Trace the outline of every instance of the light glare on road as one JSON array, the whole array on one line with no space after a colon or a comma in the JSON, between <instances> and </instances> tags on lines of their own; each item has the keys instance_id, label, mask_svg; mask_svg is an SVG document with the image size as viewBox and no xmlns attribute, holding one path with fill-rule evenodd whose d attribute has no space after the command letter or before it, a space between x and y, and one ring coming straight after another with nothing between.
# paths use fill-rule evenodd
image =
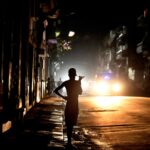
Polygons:
<instances>
[{"instance_id":1,"label":"light glare on road","mask_svg":"<svg viewBox=\"0 0 150 150\"><path fill-rule=\"evenodd\" d=\"M93 101L98 107L102 107L103 109L108 108L117 107L115 106L121 105L124 99L123 97L119 96L112 96L110 100L110 97L104 96L98 96L94 98L96 99Z\"/></svg>"}]
</instances>

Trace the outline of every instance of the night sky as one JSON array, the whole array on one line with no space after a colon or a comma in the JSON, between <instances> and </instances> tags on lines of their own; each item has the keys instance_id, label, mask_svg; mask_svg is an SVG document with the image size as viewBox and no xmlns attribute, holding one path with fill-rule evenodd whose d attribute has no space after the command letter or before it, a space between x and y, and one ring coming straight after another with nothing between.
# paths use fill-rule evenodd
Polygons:
<instances>
[{"instance_id":1,"label":"night sky","mask_svg":"<svg viewBox=\"0 0 150 150\"><path fill-rule=\"evenodd\" d=\"M136 1L132 0L122 0L118 1L112 0L107 0L103 1L97 0L90 1L80 0L64 0L63 7L63 13L65 14L66 18L65 22L66 24L65 28L67 28L75 31L76 33L77 41L76 39L73 43L73 49L65 56L64 61L65 62L71 66L76 66L77 64L81 66L85 65L84 66L88 73L92 73L94 74L96 70L98 55L98 50L99 46L102 46L102 42L105 35L108 34L111 29L115 29L117 27L121 25L125 25L130 26L136 22L137 17L143 13L143 6L148 3L143 0Z\"/></svg>"},{"instance_id":2,"label":"night sky","mask_svg":"<svg viewBox=\"0 0 150 150\"><path fill-rule=\"evenodd\" d=\"M142 11L144 4L149 3L144 0L140 0L136 1L132 0L122 0L118 1L112 0L104 0L106 1L95 0L91 1L91 0L86 1L84 0L64 0L63 7L63 13L65 13L68 18L68 26L75 29L79 32L84 34L86 32L96 32L104 30L107 30L121 24L128 24L134 20ZM70 14L75 14L73 15L68 15Z\"/></svg>"}]
</instances>

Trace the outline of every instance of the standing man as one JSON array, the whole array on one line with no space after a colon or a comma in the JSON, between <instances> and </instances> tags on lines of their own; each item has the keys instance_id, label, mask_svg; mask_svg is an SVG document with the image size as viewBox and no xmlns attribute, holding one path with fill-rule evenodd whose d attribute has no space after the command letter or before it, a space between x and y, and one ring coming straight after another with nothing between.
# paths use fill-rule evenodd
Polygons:
<instances>
[{"instance_id":1,"label":"standing man","mask_svg":"<svg viewBox=\"0 0 150 150\"><path fill-rule=\"evenodd\" d=\"M83 77L79 76L79 80L75 80L76 75L76 69L74 68L70 68L68 72L69 80L65 81L59 86L54 90L54 93L61 97L68 102L66 102L65 113L65 122L67 130L67 135L68 141L67 146L72 146L71 141L73 128L75 124L76 125L78 117L79 111L78 100L78 96L83 93L82 92L81 81ZM59 90L63 88L64 87L66 88L67 96L62 95L59 91Z\"/></svg>"}]
</instances>

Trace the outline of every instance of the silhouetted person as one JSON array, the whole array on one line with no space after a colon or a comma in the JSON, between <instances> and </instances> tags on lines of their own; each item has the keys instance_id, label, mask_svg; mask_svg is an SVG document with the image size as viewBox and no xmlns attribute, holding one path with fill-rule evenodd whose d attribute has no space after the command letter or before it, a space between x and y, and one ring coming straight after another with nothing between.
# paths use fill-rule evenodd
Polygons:
<instances>
[{"instance_id":1,"label":"silhouetted person","mask_svg":"<svg viewBox=\"0 0 150 150\"><path fill-rule=\"evenodd\" d=\"M49 79L48 77L47 84L46 88L49 96L50 96L51 92L50 88L51 89L50 77Z\"/></svg>"},{"instance_id":2,"label":"silhouetted person","mask_svg":"<svg viewBox=\"0 0 150 150\"><path fill-rule=\"evenodd\" d=\"M61 85L57 87L54 91L57 95L61 97L68 102L66 102L65 113L65 122L67 130L67 135L68 141L67 146L72 146L71 141L73 128L75 124L76 125L78 117L79 112L78 101L78 96L83 93L82 92L81 81L83 77L79 76L79 80L75 80L76 74L76 70L74 68L70 68L68 72L69 77L70 79L66 81L64 81ZM62 95L62 94L58 91L63 88L64 87L66 88L67 96Z\"/></svg>"},{"instance_id":3,"label":"silhouetted person","mask_svg":"<svg viewBox=\"0 0 150 150\"><path fill-rule=\"evenodd\" d=\"M51 96L52 93L55 87L55 82L52 76L50 77L48 77L46 88L49 96Z\"/></svg>"}]
</instances>

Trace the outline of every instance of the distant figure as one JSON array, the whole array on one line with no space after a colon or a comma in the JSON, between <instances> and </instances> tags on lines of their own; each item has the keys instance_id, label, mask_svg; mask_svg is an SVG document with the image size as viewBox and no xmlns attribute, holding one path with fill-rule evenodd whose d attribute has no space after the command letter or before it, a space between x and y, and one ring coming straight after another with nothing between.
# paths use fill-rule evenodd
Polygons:
<instances>
[{"instance_id":1,"label":"distant figure","mask_svg":"<svg viewBox=\"0 0 150 150\"><path fill-rule=\"evenodd\" d=\"M51 92L51 87L50 76L47 81L47 83L46 87L48 95L50 96Z\"/></svg>"},{"instance_id":2,"label":"distant figure","mask_svg":"<svg viewBox=\"0 0 150 150\"><path fill-rule=\"evenodd\" d=\"M52 93L55 87L55 82L52 76L50 77L48 77L47 83L46 87L48 95L50 96Z\"/></svg>"},{"instance_id":3,"label":"distant figure","mask_svg":"<svg viewBox=\"0 0 150 150\"><path fill-rule=\"evenodd\" d=\"M57 86L60 86L62 83L62 81L60 77L58 83L57 81ZM63 90L63 88L59 90L59 93L62 94Z\"/></svg>"},{"instance_id":4,"label":"distant figure","mask_svg":"<svg viewBox=\"0 0 150 150\"><path fill-rule=\"evenodd\" d=\"M83 93L82 92L81 81L83 77L81 76L79 76L79 80L75 80L76 75L76 69L72 68L70 68L68 72L69 77L70 79L66 81L65 81L59 86L54 90L54 94L55 93L59 96L63 98L63 99L67 101L66 103L65 112L65 122L67 130L67 137L68 139L67 146L72 147L71 141L73 129L74 125L76 125L78 117L79 112L78 101L78 96ZM59 91L59 90L63 88L64 87L66 88L67 96L62 95Z\"/></svg>"}]
</instances>

